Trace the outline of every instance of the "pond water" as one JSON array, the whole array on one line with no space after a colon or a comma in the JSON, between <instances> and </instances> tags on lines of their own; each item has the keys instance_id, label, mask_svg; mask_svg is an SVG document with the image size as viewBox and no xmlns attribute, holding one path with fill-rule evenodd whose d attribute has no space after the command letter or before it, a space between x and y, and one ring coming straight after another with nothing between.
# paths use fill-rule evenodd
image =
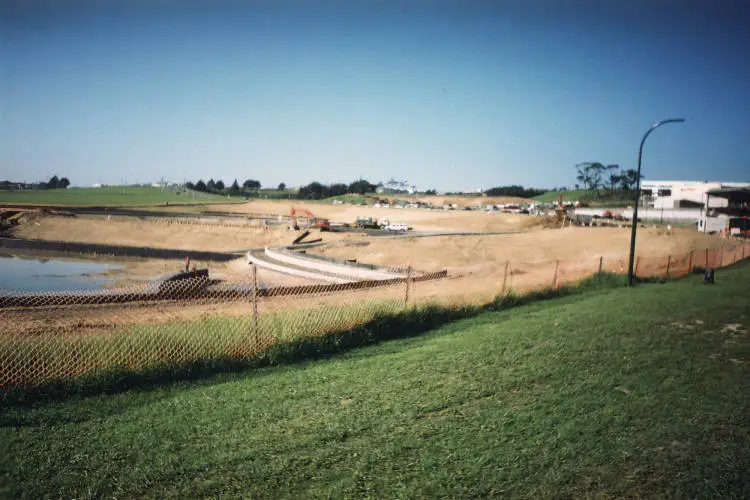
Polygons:
<instances>
[{"instance_id":1,"label":"pond water","mask_svg":"<svg viewBox=\"0 0 750 500\"><path fill-rule=\"evenodd\" d=\"M83 261L66 261L50 259L40 259L0 256L0 292L35 292L77 290L98 290L111 280L99 274L124 266L106 263Z\"/></svg>"}]
</instances>

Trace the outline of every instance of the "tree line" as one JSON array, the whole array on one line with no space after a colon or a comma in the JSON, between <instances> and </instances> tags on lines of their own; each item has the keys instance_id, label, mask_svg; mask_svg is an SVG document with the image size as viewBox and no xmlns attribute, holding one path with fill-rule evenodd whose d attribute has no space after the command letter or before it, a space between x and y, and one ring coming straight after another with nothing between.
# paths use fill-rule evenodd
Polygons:
<instances>
[{"instance_id":1,"label":"tree line","mask_svg":"<svg viewBox=\"0 0 750 500\"><path fill-rule=\"evenodd\" d=\"M619 190L628 191L635 189L638 179L638 175L635 169L620 170L619 165L605 165L599 162L584 162L576 165L577 173L576 179L579 183L575 188L598 192L602 189L613 191Z\"/></svg>"},{"instance_id":2,"label":"tree line","mask_svg":"<svg viewBox=\"0 0 750 500\"><path fill-rule=\"evenodd\" d=\"M247 179L240 185L236 178L228 188L222 180L215 180L212 178L205 182L201 179L194 183L190 181L185 183L185 187L188 189L207 193L237 195L243 194L256 193L263 187L259 181L251 179ZM283 182L278 185L278 190L285 190L287 186Z\"/></svg>"},{"instance_id":3,"label":"tree line","mask_svg":"<svg viewBox=\"0 0 750 500\"><path fill-rule=\"evenodd\" d=\"M375 193L378 186L367 181L367 180L360 179L349 184L337 183L326 185L317 182L313 182L307 185L300 187L297 193L297 198L302 199L314 200L323 199L335 196L342 196L348 194L357 194L362 195Z\"/></svg>"},{"instance_id":4,"label":"tree line","mask_svg":"<svg viewBox=\"0 0 750 500\"><path fill-rule=\"evenodd\" d=\"M66 189L71 183L67 177L59 178L56 174L48 181L44 181L33 183L29 183L6 180L0 181L0 190L36 190L59 189Z\"/></svg>"},{"instance_id":5,"label":"tree line","mask_svg":"<svg viewBox=\"0 0 750 500\"><path fill-rule=\"evenodd\" d=\"M525 198L532 198L548 191L546 189L526 188L520 185L511 185L507 186L500 186L491 188L483 192L489 196L509 196Z\"/></svg>"}]
</instances>

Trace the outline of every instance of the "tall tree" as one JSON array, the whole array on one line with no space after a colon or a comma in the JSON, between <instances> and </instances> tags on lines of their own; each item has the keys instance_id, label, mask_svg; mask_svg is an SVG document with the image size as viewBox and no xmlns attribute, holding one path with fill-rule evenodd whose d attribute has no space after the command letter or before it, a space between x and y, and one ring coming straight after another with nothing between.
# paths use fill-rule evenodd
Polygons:
<instances>
[{"instance_id":1,"label":"tall tree","mask_svg":"<svg viewBox=\"0 0 750 500\"><path fill-rule=\"evenodd\" d=\"M286 189L286 184L283 182L279 183L279 184L277 189L281 191L282 191Z\"/></svg>"},{"instance_id":2,"label":"tall tree","mask_svg":"<svg viewBox=\"0 0 750 500\"><path fill-rule=\"evenodd\" d=\"M261 184L260 182L256 180L248 179L249 180L245 180L243 184L243 188L247 190L257 190L261 188Z\"/></svg>"},{"instance_id":3,"label":"tall tree","mask_svg":"<svg viewBox=\"0 0 750 500\"><path fill-rule=\"evenodd\" d=\"M195 190L197 191L204 192L207 190L207 186L205 182L201 179L195 184Z\"/></svg>"},{"instance_id":4,"label":"tall tree","mask_svg":"<svg viewBox=\"0 0 750 500\"><path fill-rule=\"evenodd\" d=\"M576 179L583 185L585 190L598 190L602 185L602 180L603 172L607 169L604 165L598 162L584 162L576 165L575 167L578 172Z\"/></svg>"},{"instance_id":5,"label":"tall tree","mask_svg":"<svg viewBox=\"0 0 750 500\"><path fill-rule=\"evenodd\" d=\"M603 168L603 174L605 178L608 182L610 191L614 191L617 184L618 176L619 165L614 164L610 164Z\"/></svg>"},{"instance_id":6,"label":"tall tree","mask_svg":"<svg viewBox=\"0 0 750 500\"><path fill-rule=\"evenodd\" d=\"M59 183L59 187L65 189L70 185L70 182L68 178L64 177L60 179Z\"/></svg>"},{"instance_id":7,"label":"tall tree","mask_svg":"<svg viewBox=\"0 0 750 500\"><path fill-rule=\"evenodd\" d=\"M50 189L54 189L58 188L59 183L59 179L57 175L55 175L48 181L47 186Z\"/></svg>"},{"instance_id":8,"label":"tall tree","mask_svg":"<svg viewBox=\"0 0 750 500\"><path fill-rule=\"evenodd\" d=\"M633 169L627 169L621 174L620 183L620 187L625 190L630 190L635 189L638 178L637 170ZM641 179L645 176L641 175Z\"/></svg>"},{"instance_id":9,"label":"tall tree","mask_svg":"<svg viewBox=\"0 0 750 500\"><path fill-rule=\"evenodd\" d=\"M230 194L237 195L240 191L240 187L237 179L235 178L229 190Z\"/></svg>"},{"instance_id":10,"label":"tall tree","mask_svg":"<svg viewBox=\"0 0 750 500\"><path fill-rule=\"evenodd\" d=\"M218 180L215 184L215 189L218 191L223 191L225 187L225 186L222 180Z\"/></svg>"}]
</instances>

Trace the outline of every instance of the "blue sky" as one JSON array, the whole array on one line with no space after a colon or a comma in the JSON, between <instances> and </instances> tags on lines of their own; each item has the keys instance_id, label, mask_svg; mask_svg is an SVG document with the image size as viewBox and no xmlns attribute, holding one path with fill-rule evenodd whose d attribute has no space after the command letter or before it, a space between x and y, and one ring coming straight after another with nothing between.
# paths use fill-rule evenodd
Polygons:
<instances>
[{"instance_id":1,"label":"blue sky","mask_svg":"<svg viewBox=\"0 0 750 500\"><path fill-rule=\"evenodd\" d=\"M640 137L655 120L684 116L686 123L664 126L649 137L644 154L644 175L650 179L750 181L750 6L749 2L670 0L440 2L192 1L115 2L6 0L0 4L0 179L41 180L56 174L69 177L74 185L190 179L259 179L264 186L351 181L361 176L375 183L393 178L440 190L474 189L511 184L546 187L575 184L575 164L589 160L635 168Z\"/></svg>"}]
</instances>

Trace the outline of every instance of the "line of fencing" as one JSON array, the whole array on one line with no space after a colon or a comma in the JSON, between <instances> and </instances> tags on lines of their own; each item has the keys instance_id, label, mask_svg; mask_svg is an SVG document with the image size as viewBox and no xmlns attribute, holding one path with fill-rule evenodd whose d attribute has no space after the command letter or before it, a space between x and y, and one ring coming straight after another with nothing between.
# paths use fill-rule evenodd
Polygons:
<instances>
[{"instance_id":1,"label":"line of fencing","mask_svg":"<svg viewBox=\"0 0 750 500\"><path fill-rule=\"evenodd\" d=\"M484 291L487 299L512 292L519 293L533 289L559 287L577 282L597 272L627 272L626 259L603 256L586 262L504 263L496 273L483 276L447 276L445 272L419 275L409 272L407 277L387 280L359 280L353 283L286 287L263 282L261 271L250 265L243 279L220 282L196 279L161 283L157 291L160 301L144 294L143 286L101 292L101 297L114 296L130 298L123 301L91 300L92 292L73 292L38 294L0 293L0 390L20 386L26 387L120 372L141 372L189 363L222 360L243 361L272 356L276 346L347 331L387 315L431 302L457 298L453 303L465 304L469 293ZM750 244L741 244L662 257L637 257L636 276L679 277L707 267L723 267L750 257Z\"/></svg>"},{"instance_id":2,"label":"line of fencing","mask_svg":"<svg viewBox=\"0 0 750 500\"><path fill-rule=\"evenodd\" d=\"M0 248L15 250L35 250L73 254L108 255L122 257L134 257L158 259L184 259L187 255L191 260L214 261L228 261L238 258L238 253L157 248L151 247L116 245L97 243L88 243L14 238L0 237Z\"/></svg>"}]
</instances>

